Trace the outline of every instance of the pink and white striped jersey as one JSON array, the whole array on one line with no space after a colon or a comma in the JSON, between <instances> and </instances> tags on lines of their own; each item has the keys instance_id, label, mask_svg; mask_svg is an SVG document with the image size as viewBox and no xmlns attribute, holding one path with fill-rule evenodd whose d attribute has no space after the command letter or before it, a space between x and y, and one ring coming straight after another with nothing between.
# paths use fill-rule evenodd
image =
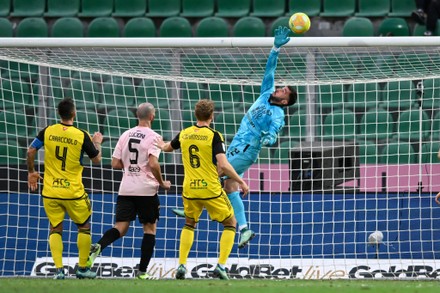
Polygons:
<instances>
[{"instance_id":1,"label":"pink and white striped jersey","mask_svg":"<svg viewBox=\"0 0 440 293\"><path fill-rule=\"evenodd\" d=\"M159 184L154 176L148 164L150 154L158 158L161 151L155 144L156 140L161 136L148 127L141 127L137 126L124 132L119 139L113 153L113 157L121 160L124 166L122 179L119 190L119 195L142 196L153 196L158 192Z\"/></svg>"}]
</instances>

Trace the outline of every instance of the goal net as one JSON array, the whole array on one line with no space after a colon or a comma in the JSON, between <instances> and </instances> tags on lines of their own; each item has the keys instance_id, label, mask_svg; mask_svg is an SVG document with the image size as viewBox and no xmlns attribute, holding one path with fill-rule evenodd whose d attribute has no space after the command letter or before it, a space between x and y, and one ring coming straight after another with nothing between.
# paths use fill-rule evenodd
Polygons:
<instances>
[{"instance_id":1,"label":"goal net","mask_svg":"<svg viewBox=\"0 0 440 293\"><path fill-rule=\"evenodd\" d=\"M437 38L295 38L280 51L275 78L276 86L294 85L298 92L298 102L285 110L285 125L274 146L263 148L257 161L244 176L252 191L244 201L248 222L257 235L244 249L233 248L227 267L232 278L317 279L362 278L438 278L440 242L440 209L433 200L440 189L440 166L438 156L440 141L440 51ZM93 166L85 159L84 182L93 204L92 241L96 243L106 230L113 226L115 205L121 172L113 170L110 165L112 151L120 134L137 123L134 110L141 102L150 101L156 108L156 119L151 127L169 141L183 128L195 122L193 111L195 103L203 97L215 100L216 109L213 127L225 134L226 145L230 143L246 111L258 97L268 55L273 42L272 38L179 39L158 39L21 39L1 40L0 49L0 276L21 275L50 277L55 269L48 246L49 224L42 206L40 184L38 192L30 193L27 186L26 149L41 128L58 121L56 105L64 97L73 97L77 108L76 125L92 134L98 130L104 135L102 164ZM159 278L173 278L178 262L179 235L185 220L174 215L170 209L182 207L181 192L183 173L180 152L160 155L164 176L174 184L169 192L160 191L161 214L157 230L155 252L148 271ZM102 277L133 277L139 261L143 229L137 221L132 223L126 236L105 249L92 268ZM221 224L210 221L205 211L198 225L188 263L188 278L208 278L217 261ZM69 219L63 223L64 263L71 275L77 267L76 227ZM44 151L40 150L37 157L37 169L44 175Z\"/></svg>"}]
</instances>

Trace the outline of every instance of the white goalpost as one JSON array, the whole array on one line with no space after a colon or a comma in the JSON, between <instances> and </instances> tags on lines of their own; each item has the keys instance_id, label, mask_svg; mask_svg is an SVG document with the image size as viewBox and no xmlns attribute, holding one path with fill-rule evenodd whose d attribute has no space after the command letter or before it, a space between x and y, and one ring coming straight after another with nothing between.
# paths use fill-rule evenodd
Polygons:
<instances>
[{"instance_id":1,"label":"white goalpost","mask_svg":"<svg viewBox=\"0 0 440 293\"><path fill-rule=\"evenodd\" d=\"M244 176L252 192L244 201L249 224L257 235L244 250L234 245L227 267L231 278L313 279L406 278L434 279L438 277L440 242L440 209L433 200L440 189L440 167L438 155L440 144L440 37L307 38L293 38L280 52L275 79L276 86L294 85L298 92L298 103L286 109L285 125L274 146L262 149L258 160ZM216 110L213 127L222 132L229 145L246 111L258 97L268 55L274 38L229 38L39 39L3 38L0 45L0 276L52 276L55 270L47 242L49 225L41 203L41 185L37 193L30 193L27 186L26 149L39 130L58 121L56 106L63 97L73 97L77 108L76 125L92 134L100 130L104 135L102 164L95 166L85 160L84 183L92 201L92 241L96 242L113 224L115 203L121 173L110 167L112 151L120 134L136 124L135 110L138 104L147 101L155 105L157 114L152 128L169 141L181 130L195 122L193 110L198 99L207 98L215 100ZM159 278L173 278L178 264L179 235L185 220L175 216L170 209L182 207L181 186L183 175L180 152L160 155L164 176L174 184L169 192L160 191L161 213L156 239L155 253L148 271ZM93 267L100 277L133 277L139 260L142 226L135 221L125 237L104 250ZM188 264L189 278L209 278L217 260L220 225L210 221L205 211L198 225ZM70 220L65 222L63 259L69 274L73 274L77 265L76 228ZM38 153L38 170L44 174L44 151Z\"/></svg>"}]
</instances>

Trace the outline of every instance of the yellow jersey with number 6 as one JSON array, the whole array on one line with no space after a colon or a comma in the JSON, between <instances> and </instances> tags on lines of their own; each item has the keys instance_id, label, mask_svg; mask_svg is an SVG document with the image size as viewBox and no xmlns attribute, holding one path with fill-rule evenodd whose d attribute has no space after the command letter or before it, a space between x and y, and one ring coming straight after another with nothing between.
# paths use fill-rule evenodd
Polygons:
<instances>
[{"instance_id":1,"label":"yellow jersey with number 6","mask_svg":"<svg viewBox=\"0 0 440 293\"><path fill-rule=\"evenodd\" d=\"M225 153L225 147L222 135L217 131L209 127L201 127L194 125L181 131L171 143L171 146L175 149L181 148L182 158L184 169L183 197L190 199L206 199L218 197L222 192L222 187L218 176L216 155L219 153Z\"/></svg>"},{"instance_id":2,"label":"yellow jersey with number 6","mask_svg":"<svg viewBox=\"0 0 440 293\"><path fill-rule=\"evenodd\" d=\"M82 197L85 193L82 177L83 168L82 161L84 152L86 152L91 159L100 153L94 146L88 133L73 126L61 124L54 124L42 130L32 144L38 148L44 145L44 181L42 193L43 197L59 199L77 199Z\"/></svg>"}]
</instances>

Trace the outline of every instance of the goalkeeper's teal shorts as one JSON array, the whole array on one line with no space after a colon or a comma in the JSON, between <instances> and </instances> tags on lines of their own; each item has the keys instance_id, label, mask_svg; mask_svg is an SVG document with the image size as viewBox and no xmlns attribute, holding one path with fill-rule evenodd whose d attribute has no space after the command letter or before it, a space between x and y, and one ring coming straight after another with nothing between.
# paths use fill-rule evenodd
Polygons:
<instances>
[{"instance_id":1,"label":"goalkeeper's teal shorts","mask_svg":"<svg viewBox=\"0 0 440 293\"><path fill-rule=\"evenodd\" d=\"M245 172L256 162L260 151L260 148L253 147L248 144L244 144L239 142L234 142L234 139L231 144L228 148L226 155L229 162L233 167L236 172L242 177Z\"/></svg>"}]
</instances>

